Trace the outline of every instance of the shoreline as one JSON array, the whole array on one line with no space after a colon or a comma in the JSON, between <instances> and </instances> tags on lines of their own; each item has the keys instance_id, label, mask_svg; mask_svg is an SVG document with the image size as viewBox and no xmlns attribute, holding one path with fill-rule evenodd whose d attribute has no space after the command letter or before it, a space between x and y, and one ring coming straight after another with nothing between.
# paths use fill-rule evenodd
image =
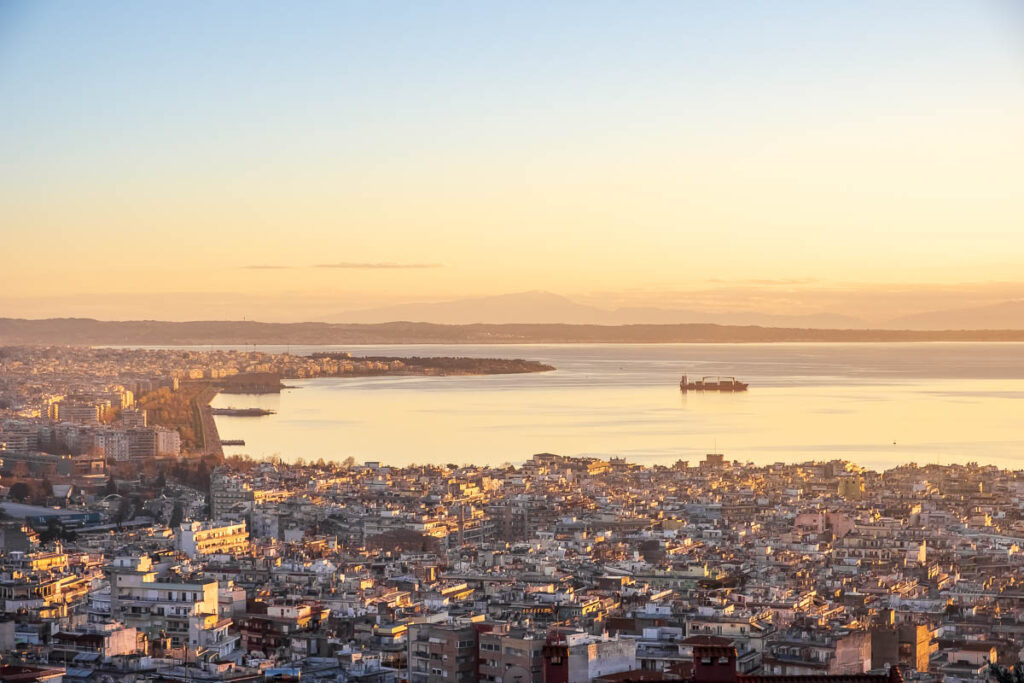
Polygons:
<instances>
[{"instance_id":1,"label":"shoreline","mask_svg":"<svg viewBox=\"0 0 1024 683\"><path fill-rule=\"evenodd\" d=\"M0 318L0 345L173 346L232 345L248 347L255 345L413 345L436 344L456 345L525 344L644 344L657 343L702 344L834 343L839 342L876 343L915 342L1024 342L1024 329L954 329L932 330L891 329L844 329L726 325L695 323L610 325L582 324L446 324L403 322L371 324L337 323L266 323L247 321L205 321L183 322L151 321L102 321L91 319L28 319Z\"/></svg>"},{"instance_id":2,"label":"shoreline","mask_svg":"<svg viewBox=\"0 0 1024 683\"><path fill-rule=\"evenodd\" d=\"M212 402L219 392L218 387L210 386L205 388L193 400L193 407L199 414L198 424L201 430L202 450L202 456L214 456L220 460L224 459L223 447L213 413Z\"/></svg>"}]
</instances>

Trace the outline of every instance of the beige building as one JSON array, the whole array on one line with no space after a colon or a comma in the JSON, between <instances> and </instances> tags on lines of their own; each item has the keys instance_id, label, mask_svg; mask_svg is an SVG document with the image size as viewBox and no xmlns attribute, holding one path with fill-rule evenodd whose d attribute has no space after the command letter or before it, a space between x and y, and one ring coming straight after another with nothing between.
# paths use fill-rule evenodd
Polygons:
<instances>
[{"instance_id":1,"label":"beige building","mask_svg":"<svg viewBox=\"0 0 1024 683\"><path fill-rule=\"evenodd\" d=\"M165 633L171 638L173 647L183 647L189 642L190 618L218 614L218 585L216 581L189 582L181 581L158 581L156 572L151 570L147 560L135 564L135 568L125 563L112 565L109 605L110 616L128 626L149 634Z\"/></svg>"},{"instance_id":2,"label":"beige building","mask_svg":"<svg viewBox=\"0 0 1024 683\"><path fill-rule=\"evenodd\" d=\"M212 523L189 522L182 524L175 532L175 543L177 548L193 558L207 555L244 553L249 547L249 535L245 522L219 525Z\"/></svg>"},{"instance_id":3,"label":"beige building","mask_svg":"<svg viewBox=\"0 0 1024 683\"><path fill-rule=\"evenodd\" d=\"M247 512L252 512L257 505L282 501L288 498L288 492L272 489L255 489L244 483L217 478L214 482L211 493L211 515L213 519L222 519L234 513Z\"/></svg>"}]
</instances>

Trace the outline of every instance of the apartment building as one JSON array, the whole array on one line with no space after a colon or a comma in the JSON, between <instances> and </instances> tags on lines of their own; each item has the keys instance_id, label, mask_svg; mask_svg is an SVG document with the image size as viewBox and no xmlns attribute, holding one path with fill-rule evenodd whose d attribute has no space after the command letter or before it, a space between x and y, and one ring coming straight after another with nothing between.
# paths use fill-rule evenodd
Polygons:
<instances>
[{"instance_id":1,"label":"apartment building","mask_svg":"<svg viewBox=\"0 0 1024 683\"><path fill-rule=\"evenodd\" d=\"M586 683L602 676L640 669L636 654L636 639L610 637L606 635L596 636L587 633L552 630L547 637L543 650L545 683Z\"/></svg>"},{"instance_id":2,"label":"apartment building","mask_svg":"<svg viewBox=\"0 0 1024 683\"><path fill-rule=\"evenodd\" d=\"M282 491L252 488L246 483L218 480L212 488L210 499L211 505L211 516L214 520L223 519L234 513L241 511L252 511L256 505L284 500L288 495Z\"/></svg>"},{"instance_id":3,"label":"apartment building","mask_svg":"<svg viewBox=\"0 0 1024 683\"><path fill-rule=\"evenodd\" d=\"M249 547L249 534L244 522L228 524L204 523L194 521L182 524L175 532L175 546L180 550L193 558L207 555L244 553Z\"/></svg>"},{"instance_id":4,"label":"apartment building","mask_svg":"<svg viewBox=\"0 0 1024 683\"><path fill-rule=\"evenodd\" d=\"M111 569L110 616L129 626L150 634L165 633L171 640L172 648L184 647L189 641L190 617L218 615L218 585L216 581L199 581L193 582L180 580L166 581L158 580L156 571L115 566Z\"/></svg>"},{"instance_id":5,"label":"apartment building","mask_svg":"<svg viewBox=\"0 0 1024 683\"><path fill-rule=\"evenodd\" d=\"M478 680L493 683L544 683L544 668L543 651L546 633L523 628L511 628L506 624L492 631L480 633L479 652Z\"/></svg>"},{"instance_id":6,"label":"apartment building","mask_svg":"<svg viewBox=\"0 0 1024 683\"><path fill-rule=\"evenodd\" d=\"M423 623L409 625L409 649L408 662L410 683L476 683L478 674L477 656L478 652L478 626L473 624L456 625Z\"/></svg>"}]
</instances>

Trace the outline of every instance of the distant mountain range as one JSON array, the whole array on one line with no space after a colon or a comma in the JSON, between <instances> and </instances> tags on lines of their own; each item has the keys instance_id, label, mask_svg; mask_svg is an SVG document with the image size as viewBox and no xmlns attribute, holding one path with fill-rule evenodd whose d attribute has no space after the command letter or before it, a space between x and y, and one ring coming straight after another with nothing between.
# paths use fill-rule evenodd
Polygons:
<instances>
[{"instance_id":1,"label":"distant mountain range","mask_svg":"<svg viewBox=\"0 0 1024 683\"><path fill-rule=\"evenodd\" d=\"M1024 301L1008 301L986 306L943 310L904 316L888 321L886 326L895 329L925 330L946 329L1024 329Z\"/></svg>"},{"instance_id":2,"label":"distant mountain range","mask_svg":"<svg viewBox=\"0 0 1024 683\"><path fill-rule=\"evenodd\" d=\"M853 317L823 313L808 315L775 315L750 312L709 313L691 310L635 307L607 309L579 303L548 292L524 293L463 299L445 302L409 304L341 313L332 317L339 322L267 323L248 321L206 321L184 322L142 321L100 321L86 318L28 319L0 318L0 344L164 345L183 344L348 344L459 343L688 342L968 341L1001 340L1024 341L1024 301L1011 301L988 306L946 310L905 316L873 326Z\"/></svg>"},{"instance_id":3,"label":"distant mountain range","mask_svg":"<svg viewBox=\"0 0 1024 683\"><path fill-rule=\"evenodd\" d=\"M263 323L248 321L207 321L185 322L135 321L116 322L87 319L56 319L34 320L2 318L0 322L0 345L25 344L109 345L185 345L388 344L593 343L891 342L896 341L1024 341L1024 330L964 330L960 331L894 330L840 330L699 324L587 325L551 324L494 324L444 325L429 323L395 322L376 324L298 323Z\"/></svg>"},{"instance_id":4,"label":"distant mountain range","mask_svg":"<svg viewBox=\"0 0 1024 683\"><path fill-rule=\"evenodd\" d=\"M981 307L944 310L917 314L872 323L856 317L825 312L801 315L767 314L748 311L718 313L702 311L653 307L624 307L607 309L575 302L565 297L541 290L522 293L470 298L431 303L415 303L337 313L328 319L337 322L371 324L397 321L426 322L451 325L488 324L662 325L703 324L842 330L886 329L891 330L1024 330L1024 301L1011 301Z\"/></svg>"},{"instance_id":5,"label":"distant mountain range","mask_svg":"<svg viewBox=\"0 0 1024 683\"><path fill-rule=\"evenodd\" d=\"M587 325L688 324L746 325L832 329L866 329L868 324L854 317L826 313L806 315L777 315L749 312L733 312L713 313L689 310L652 307L628 307L609 309L578 303L559 295L541 290L521 293L470 298L430 303L414 303L343 312L329 317L332 321L369 324L399 321L424 322L459 325L474 324L564 324Z\"/></svg>"}]
</instances>

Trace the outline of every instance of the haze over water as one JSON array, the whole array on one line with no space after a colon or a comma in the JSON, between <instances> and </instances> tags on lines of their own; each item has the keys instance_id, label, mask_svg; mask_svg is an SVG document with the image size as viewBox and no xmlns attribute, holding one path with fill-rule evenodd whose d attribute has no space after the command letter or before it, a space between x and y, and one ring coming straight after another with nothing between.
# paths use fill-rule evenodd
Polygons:
<instances>
[{"instance_id":1,"label":"haze over water","mask_svg":"<svg viewBox=\"0 0 1024 683\"><path fill-rule=\"evenodd\" d=\"M287 380L294 387L276 395L219 395L214 407L261 407L277 411L275 415L257 418L217 417L221 439L245 439L246 447L226 447L225 452L298 459L377 461L392 465L419 463L517 463L543 450L566 455L620 456L635 462L669 464L680 458L695 463L715 448L731 459L761 463L842 458L877 469L914 461L920 464L976 461L1016 469L1024 449L1024 424L1021 407L1024 396L1024 344L926 343L918 344L591 345L395 346L289 347L296 355L325 350L350 351L355 355L512 357L543 361L558 368L550 373L463 377L390 377ZM743 394L680 393L677 382L684 371L691 376L731 374L751 384ZM286 347L259 347L265 351L284 352Z\"/></svg>"}]
</instances>

